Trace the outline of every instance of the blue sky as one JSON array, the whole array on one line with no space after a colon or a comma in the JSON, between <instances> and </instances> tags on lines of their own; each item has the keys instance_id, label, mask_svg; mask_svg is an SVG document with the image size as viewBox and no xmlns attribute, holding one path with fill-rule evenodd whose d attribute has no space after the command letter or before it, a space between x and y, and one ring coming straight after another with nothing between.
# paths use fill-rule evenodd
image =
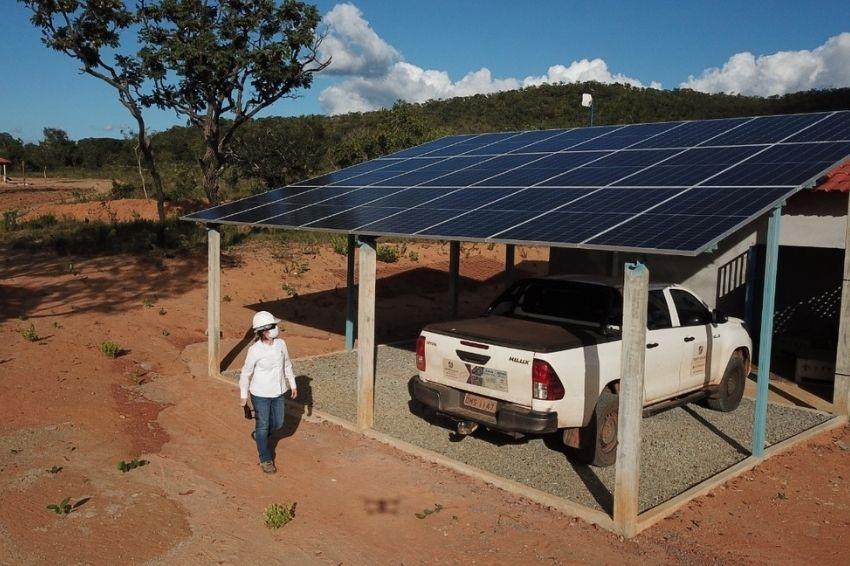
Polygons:
<instances>
[{"instance_id":1,"label":"blue sky","mask_svg":"<svg viewBox=\"0 0 850 566\"><path fill-rule=\"evenodd\" d=\"M349 2L316 1L323 18L323 55L332 57L332 65L315 80L312 88L273 106L265 115L335 114L389 107L398 99L414 102L514 89L546 82L596 81L666 89L685 87L706 92L729 92L765 96L818 88L850 87L850 21L845 0L774 1L754 2L721 0L697 2L677 0L612 1L536 0L353 0ZM0 23L0 52L5 63L4 81L0 85L0 130L28 142L39 142L45 127L64 129L72 141L88 137L123 137L135 124L108 85L79 72L77 62L44 46L25 6L11 0L5 0ZM158 132L182 123L174 114L151 110L145 114L149 129Z\"/></svg>"}]
</instances>

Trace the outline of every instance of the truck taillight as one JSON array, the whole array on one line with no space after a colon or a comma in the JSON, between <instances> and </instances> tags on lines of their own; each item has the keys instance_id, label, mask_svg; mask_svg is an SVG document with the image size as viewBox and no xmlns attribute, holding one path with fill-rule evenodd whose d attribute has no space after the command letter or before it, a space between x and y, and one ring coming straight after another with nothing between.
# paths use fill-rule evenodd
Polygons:
<instances>
[{"instance_id":1,"label":"truck taillight","mask_svg":"<svg viewBox=\"0 0 850 566\"><path fill-rule=\"evenodd\" d=\"M563 398L565 394L564 388L557 374L550 364L544 361L534 359L532 366L532 391L534 399L547 400L558 400Z\"/></svg>"},{"instance_id":2,"label":"truck taillight","mask_svg":"<svg viewBox=\"0 0 850 566\"><path fill-rule=\"evenodd\" d=\"M424 372L426 370L425 351L425 340L424 336L419 336L416 343L416 366L417 370Z\"/></svg>"}]
</instances>

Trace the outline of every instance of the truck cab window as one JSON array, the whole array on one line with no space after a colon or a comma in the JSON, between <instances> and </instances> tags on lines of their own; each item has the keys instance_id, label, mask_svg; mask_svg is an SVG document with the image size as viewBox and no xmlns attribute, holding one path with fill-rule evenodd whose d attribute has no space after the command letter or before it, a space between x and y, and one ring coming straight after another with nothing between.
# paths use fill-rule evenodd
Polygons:
<instances>
[{"instance_id":1,"label":"truck cab window","mask_svg":"<svg viewBox=\"0 0 850 566\"><path fill-rule=\"evenodd\" d=\"M710 313L706 306L698 299L690 293L681 289L671 289L670 293L679 317L680 326L698 326L710 323Z\"/></svg>"}]
</instances>

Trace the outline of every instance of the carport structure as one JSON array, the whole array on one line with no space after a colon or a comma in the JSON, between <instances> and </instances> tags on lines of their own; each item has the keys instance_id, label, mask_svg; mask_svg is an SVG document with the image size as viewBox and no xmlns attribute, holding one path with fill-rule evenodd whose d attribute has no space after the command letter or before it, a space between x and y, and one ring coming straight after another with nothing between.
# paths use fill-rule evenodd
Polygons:
<instances>
[{"instance_id":1,"label":"carport structure","mask_svg":"<svg viewBox=\"0 0 850 566\"><path fill-rule=\"evenodd\" d=\"M638 258L643 254L694 256L709 252L727 236L768 214L769 218L764 298L761 313L760 358L770 360L780 210L786 198L807 187L850 154L850 111L450 136L329 174L187 215L182 219L207 224L209 238L208 355L210 375L220 374L219 311L220 224L230 224L340 233L348 235L348 311L345 343L354 346L354 251L359 246L357 426L368 431L374 425L376 238L401 237L451 241L450 290L454 298L461 240L507 245L507 269L513 267L513 247L518 244L620 252ZM638 261L625 263L622 376L613 517L593 520L626 536L632 536L661 518L658 510L638 514L637 495L644 364L648 268ZM834 408L838 419L847 421L850 369L847 359L848 275L850 264L846 260ZM750 468L764 456L769 363L760 363L751 457L730 472Z\"/></svg>"}]
</instances>

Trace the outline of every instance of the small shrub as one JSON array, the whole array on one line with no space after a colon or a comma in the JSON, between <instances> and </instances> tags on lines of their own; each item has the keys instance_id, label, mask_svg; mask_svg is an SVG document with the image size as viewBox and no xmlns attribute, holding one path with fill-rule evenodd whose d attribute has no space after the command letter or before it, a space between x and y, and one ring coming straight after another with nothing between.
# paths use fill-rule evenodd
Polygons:
<instances>
[{"instance_id":1,"label":"small shrub","mask_svg":"<svg viewBox=\"0 0 850 566\"><path fill-rule=\"evenodd\" d=\"M148 307L148 308L153 307L157 300L157 296L147 296L143 298L142 302L143 306Z\"/></svg>"},{"instance_id":2,"label":"small shrub","mask_svg":"<svg viewBox=\"0 0 850 566\"><path fill-rule=\"evenodd\" d=\"M332 247L333 251L339 255L347 256L348 252L348 238L345 236L337 235L332 238Z\"/></svg>"},{"instance_id":3,"label":"small shrub","mask_svg":"<svg viewBox=\"0 0 850 566\"><path fill-rule=\"evenodd\" d=\"M294 518L295 512L295 502L291 504L271 504L265 509L264 518L265 524L268 528L277 529L287 524Z\"/></svg>"},{"instance_id":4,"label":"small shrub","mask_svg":"<svg viewBox=\"0 0 850 566\"><path fill-rule=\"evenodd\" d=\"M298 296L298 292L297 288L292 285L287 283L283 283L282 286L282 290L288 293L288 295L292 297L296 297Z\"/></svg>"},{"instance_id":5,"label":"small shrub","mask_svg":"<svg viewBox=\"0 0 850 566\"><path fill-rule=\"evenodd\" d=\"M8 210L3 212L3 230L11 232L17 228L19 211L17 210Z\"/></svg>"},{"instance_id":6,"label":"small shrub","mask_svg":"<svg viewBox=\"0 0 850 566\"><path fill-rule=\"evenodd\" d=\"M399 250L397 246L385 245L379 245L376 250L376 260L386 263L394 263L398 261L399 257Z\"/></svg>"},{"instance_id":7,"label":"small shrub","mask_svg":"<svg viewBox=\"0 0 850 566\"><path fill-rule=\"evenodd\" d=\"M114 342L110 341L105 341L100 345L100 349L103 354L112 359L117 358L121 351L120 345Z\"/></svg>"},{"instance_id":8,"label":"small shrub","mask_svg":"<svg viewBox=\"0 0 850 566\"><path fill-rule=\"evenodd\" d=\"M72 506L70 503L70 497L67 497L57 504L51 504L47 505L46 509L53 510L57 514L68 514L72 511Z\"/></svg>"},{"instance_id":9,"label":"small shrub","mask_svg":"<svg viewBox=\"0 0 850 566\"><path fill-rule=\"evenodd\" d=\"M35 328L34 324L30 324L29 326L19 331L22 337L28 341L33 342L38 342L41 338Z\"/></svg>"},{"instance_id":10,"label":"small shrub","mask_svg":"<svg viewBox=\"0 0 850 566\"><path fill-rule=\"evenodd\" d=\"M419 261L419 257L417 252L411 250L408 254L408 257L410 261L417 262Z\"/></svg>"},{"instance_id":11,"label":"small shrub","mask_svg":"<svg viewBox=\"0 0 850 566\"><path fill-rule=\"evenodd\" d=\"M146 465L150 462L146 460L135 459L129 462L122 461L117 464L117 469L124 473L136 468Z\"/></svg>"}]
</instances>

